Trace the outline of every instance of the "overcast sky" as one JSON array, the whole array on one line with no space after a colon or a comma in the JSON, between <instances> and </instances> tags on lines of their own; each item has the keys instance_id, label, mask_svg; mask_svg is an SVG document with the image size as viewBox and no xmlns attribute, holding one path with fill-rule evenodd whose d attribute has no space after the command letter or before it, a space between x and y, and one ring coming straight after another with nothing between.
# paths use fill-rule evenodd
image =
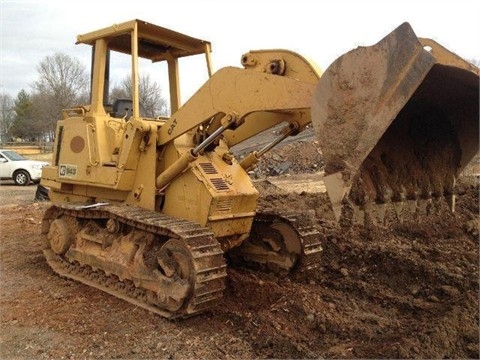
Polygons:
<instances>
[{"instance_id":1,"label":"overcast sky","mask_svg":"<svg viewBox=\"0 0 480 360\"><path fill-rule=\"evenodd\" d=\"M141 0L57 0L0 0L0 46L1 52L0 91L15 97L21 89L31 90L31 85L37 78L37 66L42 59L57 52L62 52L80 59L89 70L90 48L85 45L75 45L77 35L136 18L199 38L210 41L214 47L212 55L214 70L227 66L240 66L240 55L252 49L282 48L293 50L316 62L323 70L339 56L358 46L372 45L403 22L409 22L418 36L431 38L468 60L480 59L480 0L474 0L389 0L337 0L333 1L307 0ZM181 68L182 100L186 100L206 79L206 75ZM123 69L117 69L116 76L121 77Z\"/></svg>"}]
</instances>

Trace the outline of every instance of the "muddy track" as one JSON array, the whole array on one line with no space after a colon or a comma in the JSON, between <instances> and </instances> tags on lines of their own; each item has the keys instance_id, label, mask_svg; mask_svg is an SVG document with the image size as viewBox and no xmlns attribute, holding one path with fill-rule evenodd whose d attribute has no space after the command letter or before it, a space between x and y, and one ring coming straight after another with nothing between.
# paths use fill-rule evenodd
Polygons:
<instances>
[{"instance_id":1,"label":"muddy track","mask_svg":"<svg viewBox=\"0 0 480 360\"><path fill-rule=\"evenodd\" d=\"M123 259L122 254L110 254L109 249L115 249L116 241L103 243L101 233L95 234L95 242L100 241L102 250L91 253L87 251L95 244L87 245L85 253L82 243L67 251L63 257L49 249L44 250L47 261L54 270L61 275L89 285L167 318L187 317L213 307L222 298L226 273L226 266L220 245L209 230L189 221L172 218L166 215L139 208L120 206L103 206L92 209L77 209L66 204L64 207L53 207L48 210L44 219L48 226L51 221L60 221L65 222L64 217L68 217L76 223L79 218L84 221L111 221L124 229L115 232L117 238L121 239L124 232L140 231L139 235L140 239L133 240L128 236L123 236L125 241L120 240L120 250L125 247L126 241L131 242L133 247L138 249L134 256L135 260L128 261L135 265L135 269L130 269L121 263L97 263L97 258L116 258ZM148 277L148 272L137 274L144 266L143 262L149 258L148 250L141 251L149 245L141 240L151 234L157 238L178 239L191 257L190 280L178 277L174 270L167 276L155 276L155 271ZM80 229L75 237L90 239L90 235L86 236L81 232L89 226ZM105 272L96 268L103 268ZM174 308L170 308L172 301Z\"/></svg>"}]
</instances>

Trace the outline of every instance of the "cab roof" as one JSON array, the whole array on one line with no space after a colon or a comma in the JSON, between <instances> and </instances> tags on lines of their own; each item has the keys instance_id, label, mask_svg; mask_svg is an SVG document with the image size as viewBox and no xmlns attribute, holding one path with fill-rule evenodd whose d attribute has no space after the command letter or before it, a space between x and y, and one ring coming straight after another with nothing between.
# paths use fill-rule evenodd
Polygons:
<instances>
[{"instance_id":1,"label":"cab roof","mask_svg":"<svg viewBox=\"0 0 480 360\"><path fill-rule=\"evenodd\" d=\"M126 22L112 25L112 26L77 36L77 44L82 43L94 46L95 40L102 39L107 40L109 49L126 54L132 54L131 43L131 34L137 27L138 45L138 57L149 59L153 62L161 61L173 58L178 58L210 52L211 46L210 42L185 35L141 20L136 19Z\"/></svg>"}]
</instances>

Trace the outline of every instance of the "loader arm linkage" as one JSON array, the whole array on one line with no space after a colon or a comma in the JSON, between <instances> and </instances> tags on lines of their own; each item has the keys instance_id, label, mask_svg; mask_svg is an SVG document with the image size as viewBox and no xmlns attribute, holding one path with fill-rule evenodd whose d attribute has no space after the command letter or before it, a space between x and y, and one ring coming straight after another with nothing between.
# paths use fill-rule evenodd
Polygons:
<instances>
[{"instance_id":1,"label":"loader arm linkage","mask_svg":"<svg viewBox=\"0 0 480 360\"><path fill-rule=\"evenodd\" d=\"M301 130L311 122L310 109L313 92L320 76L320 70L298 54L284 50L261 50L242 55L242 59L245 69L230 67L220 69L176 112L171 117L159 131L157 145L161 146L173 140L183 134L201 125L205 128L206 133L210 135L221 126L221 119L227 114L234 114L245 124L226 133L225 138L229 146L235 145L257 134L282 122L295 123L297 128ZM278 63L282 63L282 68L278 69Z\"/></svg>"}]
</instances>

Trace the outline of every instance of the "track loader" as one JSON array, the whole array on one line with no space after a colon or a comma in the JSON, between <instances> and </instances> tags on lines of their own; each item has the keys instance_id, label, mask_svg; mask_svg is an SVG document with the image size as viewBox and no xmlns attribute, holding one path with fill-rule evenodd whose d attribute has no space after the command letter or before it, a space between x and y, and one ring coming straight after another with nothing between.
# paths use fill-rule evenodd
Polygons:
<instances>
[{"instance_id":1,"label":"track loader","mask_svg":"<svg viewBox=\"0 0 480 360\"><path fill-rule=\"evenodd\" d=\"M182 318L210 309L220 301L225 286L227 262L226 256L278 272L311 271L321 264L322 240L312 215L263 210L257 206L258 193L247 173L263 154L287 137L296 135L313 122L322 140L322 150L331 159L339 158L340 167L331 166L332 201L336 207L352 197L355 205L364 206L366 195L358 200L352 195L353 183L367 177L356 175L367 171L366 161L377 153L402 160L397 151L404 141L409 147L411 122L396 129L389 126L404 106L423 110L422 99L432 106L444 103L443 93L429 93L437 88L431 84L417 104L409 105L409 101L428 78L427 73L436 66L436 58L427 52L428 62L419 72L409 73L401 67L423 56L423 47L413 35L405 40L407 52L392 65L391 56L398 56L394 47L384 49L380 57L388 65L375 74L375 66L369 70L371 103L366 99L355 108L348 102L362 91L363 77L356 79L355 58L348 69L330 67L324 77L316 66L298 54L287 50L252 50L241 57L242 68L226 67L212 73L209 42L188 36L139 20L134 20L77 36L77 43L92 45L92 80L90 105L65 110L57 125L52 165L43 170L42 185L48 187L52 206L45 212L42 227L46 242L44 253L49 264L57 273L94 287L168 318ZM473 109L475 98L455 96L458 101L451 113L442 117L440 130L447 129L448 151L437 156L425 145L408 153L405 159L426 154L434 164L449 163L442 175L443 193L451 192L454 183L450 181L477 148ZM139 89L139 62L141 58L167 65L172 116L149 118L142 113ZM132 97L109 104L108 93L110 52L126 53L131 61ZM205 55L209 78L187 102L180 104L179 59L195 55ZM233 146L273 127L282 127L276 140L239 161L230 150ZM441 82L452 72L457 86L466 87L465 96L475 90L474 77L479 78L461 60L431 80ZM364 60L379 52L374 46L358 56L360 68L364 70ZM385 73L396 72L400 79L408 75L408 82L396 87ZM340 135L356 144L345 143L345 149L327 140ZM423 133L439 132L431 125L415 138L421 144ZM417 166L420 173L428 172L430 168ZM384 40L398 36L398 28ZM364 110L361 120L355 115ZM382 110L386 104L393 111ZM381 139L394 131L386 141ZM390 150L390 137L395 139ZM447 58L453 55L445 49ZM478 136L478 112L476 130Z\"/></svg>"}]
</instances>

